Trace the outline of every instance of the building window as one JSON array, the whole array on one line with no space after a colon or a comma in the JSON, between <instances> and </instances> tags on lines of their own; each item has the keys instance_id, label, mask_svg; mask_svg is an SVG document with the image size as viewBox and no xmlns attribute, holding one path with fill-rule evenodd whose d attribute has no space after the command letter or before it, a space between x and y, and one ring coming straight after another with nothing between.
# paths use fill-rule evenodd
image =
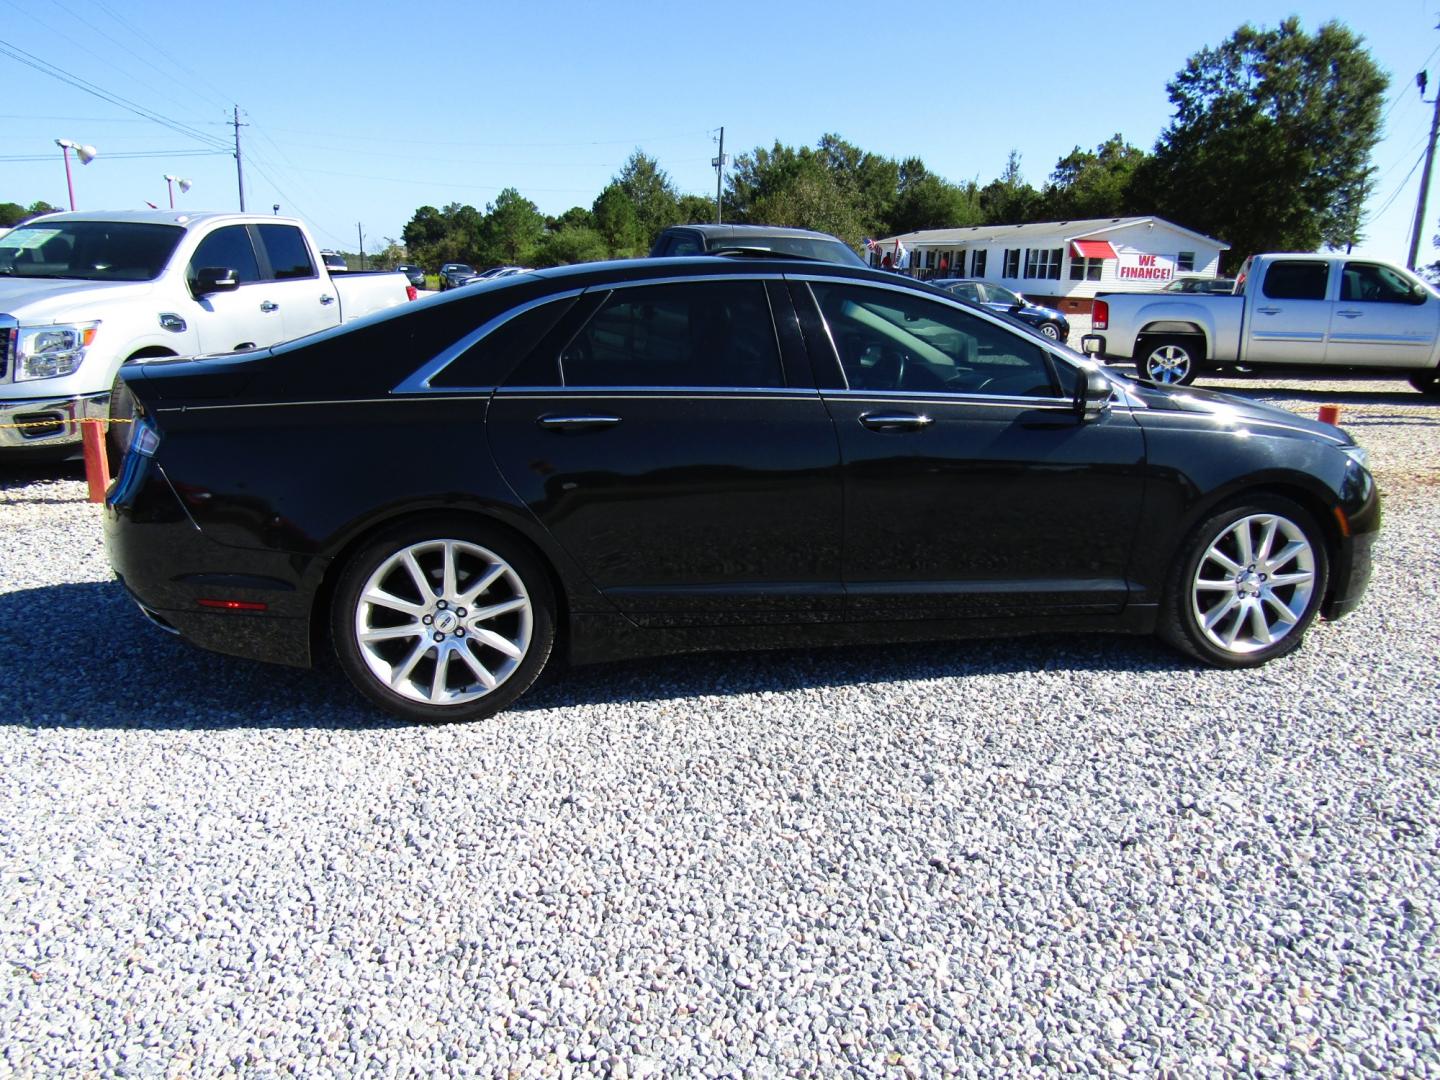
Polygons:
<instances>
[{"instance_id":1,"label":"building window","mask_svg":"<svg viewBox=\"0 0 1440 1080\"><path fill-rule=\"evenodd\" d=\"M1076 281L1086 280L1091 281L1101 281L1104 260L1100 258L1092 258L1072 257L1069 270L1069 279Z\"/></svg>"},{"instance_id":2,"label":"building window","mask_svg":"<svg viewBox=\"0 0 1440 1080\"><path fill-rule=\"evenodd\" d=\"M1177 262L1177 272L1194 272L1195 253L1192 251L1182 251L1178 253Z\"/></svg>"},{"instance_id":3,"label":"building window","mask_svg":"<svg viewBox=\"0 0 1440 1080\"><path fill-rule=\"evenodd\" d=\"M978 278L985 277L988 249L976 249L971 256L972 263L970 277ZM964 276L962 272L959 276ZM959 268L963 271L963 267Z\"/></svg>"},{"instance_id":4,"label":"building window","mask_svg":"<svg viewBox=\"0 0 1440 1080\"><path fill-rule=\"evenodd\" d=\"M1013 279L1020 277L1020 249L1004 249L1004 264L1002 277Z\"/></svg>"},{"instance_id":5,"label":"building window","mask_svg":"<svg viewBox=\"0 0 1440 1080\"><path fill-rule=\"evenodd\" d=\"M1059 279L1061 262L1063 258L1063 247L1052 249L1026 249L1025 277L1037 279Z\"/></svg>"}]
</instances>

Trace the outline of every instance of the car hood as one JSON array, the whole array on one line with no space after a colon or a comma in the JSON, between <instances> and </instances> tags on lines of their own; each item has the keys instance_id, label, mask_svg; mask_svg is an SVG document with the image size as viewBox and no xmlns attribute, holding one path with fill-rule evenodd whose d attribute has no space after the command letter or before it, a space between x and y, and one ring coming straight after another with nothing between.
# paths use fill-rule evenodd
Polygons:
<instances>
[{"instance_id":1,"label":"car hood","mask_svg":"<svg viewBox=\"0 0 1440 1080\"><path fill-rule=\"evenodd\" d=\"M1023 310L1025 314L1060 321L1068 321L1062 313L1054 309L1028 302Z\"/></svg>"},{"instance_id":2,"label":"car hood","mask_svg":"<svg viewBox=\"0 0 1440 1080\"><path fill-rule=\"evenodd\" d=\"M1149 410L1189 413L1207 417L1214 421L1228 426L1254 422L1277 424L1320 438L1331 443L1347 445L1354 441L1339 428L1300 416L1291 411L1222 393L1193 387L1167 387L1143 381L1124 379L1123 383L1127 391L1142 402Z\"/></svg>"},{"instance_id":3,"label":"car hood","mask_svg":"<svg viewBox=\"0 0 1440 1080\"><path fill-rule=\"evenodd\" d=\"M3 276L0 280L0 311L14 316L24 324L47 324L56 322L94 318L96 304L124 303L139 300L151 291L153 282L102 282L73 279L30 278Z\"/></svg>"}]
</instances>

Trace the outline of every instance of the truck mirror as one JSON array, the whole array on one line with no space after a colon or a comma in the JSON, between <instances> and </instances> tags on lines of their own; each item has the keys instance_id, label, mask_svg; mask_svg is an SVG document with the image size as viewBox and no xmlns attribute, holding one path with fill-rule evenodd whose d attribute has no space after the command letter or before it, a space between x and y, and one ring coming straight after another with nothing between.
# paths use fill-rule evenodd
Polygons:
<instances>
[{"instance_id":1,"label":"truck mirror","mask_svg":"<svg viewBox=\"0 0 1440 1080\"><path fill-rule=\"evenodd\" d=\"M198 270L193 291L197 298L216 293L235 291L239 284L237 272L233 268L223 267L203 267Z\"/></svg>"}]
</instances>

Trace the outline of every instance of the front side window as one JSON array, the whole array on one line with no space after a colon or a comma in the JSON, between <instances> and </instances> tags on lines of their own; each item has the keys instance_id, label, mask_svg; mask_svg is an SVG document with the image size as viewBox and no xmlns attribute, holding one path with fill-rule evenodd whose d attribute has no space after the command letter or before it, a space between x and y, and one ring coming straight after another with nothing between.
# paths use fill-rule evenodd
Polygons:
<instances>
[{"instance_id":1,"label":"front side window","mask_svg":"<svg viewBox=\"0 0 1440 1080\"><path fill-rule=\"evenodd\" d=\"M248 227L243 225L233 225L220 228L206 236L199 244L188 265L187 279L192 291L198 284L198 272L204 268L228 268L234 271L240 284L252 283L260 280L261 276Z\"/></svg>"},{"instance_id":2,"label":"front side window","mask_svg":"<svg viewBox=\"0 0 1440 1080\"><path fill-rule=\"evenodd\" d=\"M1328 281L1328 263L1306 260L1283 260L1272 263L1266 272L1262 291L1267 298L1297 300L1325 300Z\"/></svg>"},{"instance_id":3,"label":"front side window","mask_svg":"<svg viewBox=\"0 0 1440 1080\"><path fill-rule=\"evenodd\" d=\"M1018 294L1002 286L987 283L985 287L986 297L989 303L1011 306L1022 303L1021 299Z\"/></svg>"},{"instance_id":4,"label":"front side window","mask_svg":"<svg viewBox=\"0 0 1440 1080\"><path fill-rule=\"evenodd\" d=\"M561 366L565 386L609 387L785 387L785 382L771 313L763 284L757 280L683 283L616 289L562 351Z\"/></svg>"},{"instance_id":5,"label":"front side window","mask_svg":"<svg viewBox=\"0 0 1440 1080\"><path fill-rule=\"evenodd\" d=\"M303 236L296 226L273 224L262 224L258 228L274 278L283 280L316 277L316 271Z\"/></svg>"},{"instance_id":6,"label":"front side window","mask_svg":"<svg viewBox=\"0 0 1440 1080\"><path fill-rule=\"evenodd\" d=\"M1043 348L1021 335L953 307L903 293L846 284L812 283L813 293L830 330L850 390L937 392L1007 396L1049 397L1058 394Z\"/></svg>"},{"instance_id":7,"label":"front side window","mask_svg":"<svg viewBox=\"0 0 1440 1080\"><path fill-rule=\"evenodd\" d=\"M980 302L981 300L978 284L971 282L962 282L951 287L949 291L958 297L973 302Z\"/></svg>"},{"instance_id":8,"label":"front side window","mask_svg":"<svg viewBox=\"0 0 1440 1080\"><path fill-rule=\"evenodd\" d=\"M1382 265L1364 263L1348 262L1344 265L1341 293L1341 300L1351 302L1395 303L1405 304L1414 302L1414 285L1397 271Z\"/></svg>"}]
</instances>

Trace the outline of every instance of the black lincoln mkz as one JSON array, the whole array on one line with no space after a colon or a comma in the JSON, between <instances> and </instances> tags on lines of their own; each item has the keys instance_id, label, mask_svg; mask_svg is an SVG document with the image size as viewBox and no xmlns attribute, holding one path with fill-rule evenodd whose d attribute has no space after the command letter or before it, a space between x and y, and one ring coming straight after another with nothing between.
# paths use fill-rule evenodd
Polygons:
<instances>
[{"instance_id":1,"label":"black lincoln mkz","mask_svg":"<svg viewBox=\"0 0 1440 1080\"><path fill-rule=\"evenodd\" d=\"M1337 429L1239 399L1124 380L990 312L896 276L806 260L717 256L576 266L485 283L272 349L224 357L129 364L122 375L137 404L135 432L105 512L110 556L125 585L153 621L213 651L301 666L332 647L356 688L383 708L416 719L478 719L511 704L557 653L574 662L683 651L1046 631L1153 630L1198 659L1221 666L1254 666L1296 648L1315 614L1344 615L1363 594L1380 508L1363 452Z\"/></svg>"}]
</instances>

